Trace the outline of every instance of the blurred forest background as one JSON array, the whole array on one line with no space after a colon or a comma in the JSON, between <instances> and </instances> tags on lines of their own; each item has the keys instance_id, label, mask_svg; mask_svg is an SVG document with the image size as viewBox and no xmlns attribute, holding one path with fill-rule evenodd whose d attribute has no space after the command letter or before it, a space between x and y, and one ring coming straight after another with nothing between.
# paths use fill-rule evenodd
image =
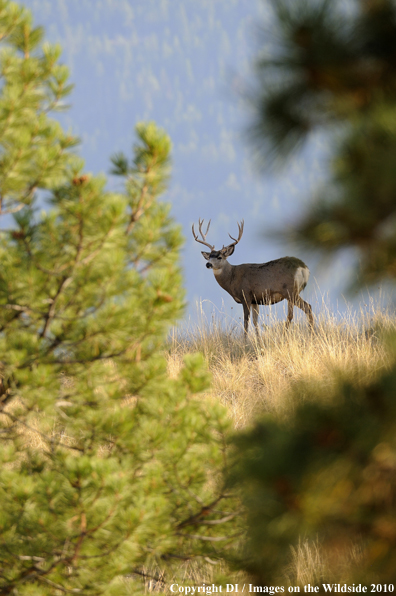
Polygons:
<instances>
[{"instance_id":1,"label":"blurred forest background","mask_svg":"<svg viewBox=\"0 0 396 596\"><path fill-rule=\"evenodd\" d=\"M267 2L236 0L171 0L94 0L27 0L23 3L33 11L35 22L45 26L47 40L61 43L63 51L61 61L68 65L75 88L70 97L71 109L59 116L65 128L70 127L82 140L81 151L89 171L110 173L110 155L121 150L128 153L133 142L133 129L136 121L153 120L167 131L173 142L173 164L171 185L163 200L171 202L173 215L182 226L187 241L183 253L189 316L195 317L197 300L203 299L206 313L224 306L226 313L242 317L232 299L221 290L205 267L200 251L191 236L191 224L199 218L212 219L210 241L222 246L230 234L236 234L236 220L245 219L245 235L231 263L264 262L290 253L307 260L322 292L329 292L333 310L344 310L341 294L349 274L346 264L350 262L347 253L331 267L318 267L315 259L294 248L263 237L263 231L281 227L294 221L318 184L325 179L329 139L324 135L316 132L302 152L292 158L285 169L276 175L257 168L245 133L251 116L243 96L253 80L253 62L258 50L264 51L262 31L271 28L272 13ZM316 310L321 300L312 278L305 294ZM273 308L284 318L282 304ZM113 188L119 188L119 181L109 178Z\"/></svg>"}]
</instances>

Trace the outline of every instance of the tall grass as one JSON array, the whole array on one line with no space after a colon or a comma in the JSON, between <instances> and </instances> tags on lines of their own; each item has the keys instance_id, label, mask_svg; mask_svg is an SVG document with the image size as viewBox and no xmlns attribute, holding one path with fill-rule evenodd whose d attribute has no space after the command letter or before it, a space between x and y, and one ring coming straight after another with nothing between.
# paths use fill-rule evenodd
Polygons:
<instances>
[{"instance_id":1,"label":"tall grass","mask_svg":"<svg viewBox=\"0 0 396 596\"><path fill-rule=\"evenodd\" d=\"M289 416L297 405L290 402L288 390L293 383L302 379L325 385L334 383L334 369L340 370L356 383L365 383L387 365L387 356L379 337L384 330L396 330L396 320L392 313L378 308L373 304L354 312L351 308L341 317L334 315L323 300L320 312L315 314L315 331L310 330L305 319L295 322L286 331L285 324L272 315L271 308L262 309L265 316L260 315L260 333L258 338L251 327L247 338L244 333L241 323L229 317L219 316L208 319L200 307L198 321L172 330L167 356L169 374L176 377L182 365L184 354L198 351L203 353L212 374L212 385L205 397L218 400L227 408L236 429L246 426L260 413L270 411L279 416Z\"/></svg>"}]
</instances>

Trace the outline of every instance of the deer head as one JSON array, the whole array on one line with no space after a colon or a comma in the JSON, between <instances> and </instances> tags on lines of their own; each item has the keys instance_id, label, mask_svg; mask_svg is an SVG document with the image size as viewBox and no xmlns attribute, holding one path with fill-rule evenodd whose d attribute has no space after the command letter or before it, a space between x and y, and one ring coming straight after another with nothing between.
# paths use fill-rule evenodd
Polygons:
<instances>
[{"instance_id":1,"label":"deer head","mask_svg":"<svg viewBox=\"0 0 396 596\"><path fill-rule=\"evenodd\" d=\"M194 224L192 227L192 232L195 240L211 249L211 253L202 251L202 254L207 261L206 268L213 268L215 274L220 272L227 262L227 258L233 254L236 244L238 244L241 239L243 234L244 223L243 219L238 225L239 232L238 239L233 238L229 233L229 235L233 242L218 251L215 250L215 247L206 242L206 237L209 230L211 220L209 221L205 234L202 230L202 227L204 220L199 219L199 230L202 240L199 239L194 230Z\"/></svg>"}]
</instances>

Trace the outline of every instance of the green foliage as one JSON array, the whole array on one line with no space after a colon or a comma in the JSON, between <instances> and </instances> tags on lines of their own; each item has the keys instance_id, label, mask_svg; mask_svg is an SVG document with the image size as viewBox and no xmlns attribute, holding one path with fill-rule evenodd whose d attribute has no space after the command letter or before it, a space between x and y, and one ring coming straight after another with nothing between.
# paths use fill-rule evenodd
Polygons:
<instances>
[{"instance_id":1,"label":"green foliage","mask_svg":"<svg viewBox=\"0 0 396 596\"><path fill-rule=\"evenodd\" d=\"M303 246L328 252L344 247L357 247L360 251L362 264L361 283L372 283L384 277L396 278L395 213L396 180L393 173L396 147L395 109L396 89L396 65L394 57L394 42L396 35L396 6L392 0L355 1L352 12L345 14L337 2L300 0L296 2L284 0L273 3L275 24L270 34L270 49L257 61L258 89L253 99L256 110L256 120L252 128L253 139L266 160L284 158L304 140L311 131L326 130L330 139L330 133L336 129L338 133L332 140L335 146L332 179L317 194L315 205L288 234Z\"/></svg>"},{"instance_id":2,"label":"green foliage","mask_svg":"<svg viewBox=\"0 0 396 596\"><path fill-rule=\"evenodd\" d=\"M70 151L76 141L48 116L70 89L65 68L57 64L59 49L45 45L39 50L43 30L32 28L30 14L13 3L0 0L0 59L2 82L0 102L1 158L0 171L1 215L15 211L13 229L2 230L0 241L0 593L47 594L68 591L87 594L123 594L133 590L124 576L159 574L165 582L168 569L194 557L220 558L223 547L232 543L230 501L222 512L222 502L229 498L223 491L221 471L225 462L225 436L229 424L221 407L206 404L195 395L207 386L208 376L200 356L187 359L178 379L169 379L162 351L168 328L183 313L184 299L179 262L181 232L169 215L169 206L158 200L169 178L171 140L155 123L139 124L132 166L125 157L113 159L118 174L125 177L124 193L108 193L105 179L82 173L83 162ZM47 190L49 210L38 214L36 190Z\"/></svg>"},{"instance_id":3,"label":"green foliage","mask_svg":"<svg viewBox=\"0 0 396 596\"><path fill-rule=\"evenodd\" d=\"M62 107L63 100L72 89L67 83L68 72L65 66L57 64L61 48L46 44L41 53L38 48L43 35L42 28L32 28L30 12L12 2L1 0L0 5L0 33L2 44L0 51L0 78L2 91L0 101L0 172L1 184L0 209L2 213L15 212L23 206L31 204L36 188L49 189L65 180L68 171L75 159L68 149L76 145L77 140L74 136L64 133L59 124L48 116L49 111Z\"/></svg>"}]
</instances>

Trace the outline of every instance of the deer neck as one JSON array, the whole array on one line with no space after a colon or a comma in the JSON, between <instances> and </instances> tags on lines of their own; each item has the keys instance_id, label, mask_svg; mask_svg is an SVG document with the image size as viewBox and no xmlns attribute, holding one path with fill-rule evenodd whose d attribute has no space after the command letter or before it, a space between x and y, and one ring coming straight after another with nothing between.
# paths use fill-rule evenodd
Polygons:
<instances>
[{"instance_id":1,"label":"deer neck","mask_svg":"<svg viewBox=\"0 0 396 596\"><path fill-rule=\"evenodd\" d=\"M213 270L214 274L216 280L222 288L228 292L230 292L231 281L233 276L233 272L234 266L227 261L220 270Z\"/></svg>"}]
</instances>

